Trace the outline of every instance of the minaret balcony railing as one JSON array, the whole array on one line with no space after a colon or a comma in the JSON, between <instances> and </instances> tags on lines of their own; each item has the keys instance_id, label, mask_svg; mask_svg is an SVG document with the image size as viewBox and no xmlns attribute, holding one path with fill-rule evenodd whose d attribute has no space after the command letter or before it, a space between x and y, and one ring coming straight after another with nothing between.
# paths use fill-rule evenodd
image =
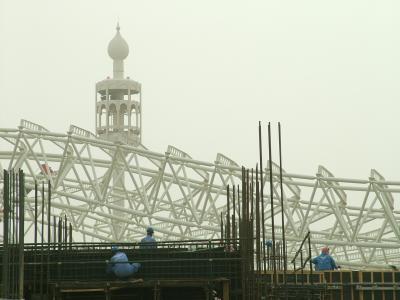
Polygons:
<instances>
[{"instance_id":1,"label":"minaret balcony railing","mask_svg":"<svg viewBox=\"0 0 400 300\"><path fill-rule=\"evenodd\" d=\"M103 99L105 100L99 100L97 101L97 105L106 105L115 104L126 103L130 103L131 105L138 106L140 105L140 102L135 100L117 99L109 100Z\"/></svg>"},{"instance_id":2,"label":"minaret balcony railing","mask_svg":"<svg viewBox=\"0 0 400 300\"><path fill-rule=\"evenodd\" d=\"M103 101L97 102L97 112L100 113L100 110L106 108L104 109L109 109L111 105L115 105L116 108L120 108L121 106L125 105L127 110L129 111L134 110L140 111L140 104L138 101L120 100L108 100L110 101L105 100Z\"/></svg>"},{"instance_id":3,"label":"minaret balcony railing","mask_svg":"<svg viewBox=\"0 0 400 300\"><path fill-rule=\"evenodd\" d=\"M136 134L140 132L139 128L138 126L130 125L132 126L126 125L121 126L115 125L111 125L107 126L103 126L97 127L97 133L102 134L100 133L104 133L107 131L107 127L109 132L131 132Z\"/></svg>"}]
</instances>

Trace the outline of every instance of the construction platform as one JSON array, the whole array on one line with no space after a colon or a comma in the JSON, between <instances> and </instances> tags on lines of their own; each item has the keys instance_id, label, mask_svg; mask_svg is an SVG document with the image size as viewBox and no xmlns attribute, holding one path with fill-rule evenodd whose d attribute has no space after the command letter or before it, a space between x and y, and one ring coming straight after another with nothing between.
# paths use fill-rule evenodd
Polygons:
<instances>
[{"instance_id":1,"label":"construction platform","mask_svg":"<svg viewBox=\"0 0 400 300\"><path fill-rule=\"evenodd\" d=\"M241 260L239 251L226 251L219 241L160 242L156 249L140 249L139 244L118 244L120 250L126 253L131 262L139 262L141 266L140 270L130 280L122 281L111 277L106 271L111 255L111 244L59 244L44 245L26 244L24 251L24 286L26 299L83 299L87 297L91 299L112 299L124 299L130 295L137 295L138 299L191 299L190 294L197 295L194 299L208 299L215 294L221 299L232 299L229 294L234 291L239 295L240 266ZM18 280L16 272L10 272L6 284L10 286L15 286ZM17 247L10 246L8 250L15 262L19 261ZM13 270L11 261L9 268Z\"/></svg>"},{"instance_id":2,"label":"construction platform","mask_svg":"<svg viewBox=\"0 0 400 300\"><path fill-rule=\"evenodd\" d=\"M95 299L157 299L225 299L280 299L373 300L400 300L400 271L340 271L318 272L306 270L295 271L289 270L285 273L278 269L274 276L273 270L261 271L244 269L245 265L250 263L239 249L239 243L227 247L219 240L211 241L160 242L157 249L140 249L139 244L119 244L119 248L126 253L131 262L139 262L143 266L131 279L124 281L110 278L105 269L111 256L111 244L72 243L68 244L24 244L24 281L25 299L63 299L68 300ZM11 287L16 286L19 278L15 268L19 258L18 248L9 244L8 253L11 258L8 267L10 271L6 280L1 276L2 289L7 285ZM268 257L267 268L271 268L271 257ZM0 248L1 256L4 249Z\"/></svg>"},{"instance_id":3,"label":"construction platform","mask_svg":"<svg viewBox=\"0 0 400 300\"><path fill-rule=\"evenodd\" d=\"M222 290L222 294L217 296L221 299L226 300L230 299L229 290L229 279L225 278L203 279L205 278L181 279L145 280L139 278L127 281L105 281L95 282L91 281L65 282L50 285L50 289L54 299L105 299L109 300L114 299L122 299L135 297L133 299L151 299L155 300L166 299L193 299L197 300L208 299L213 299L215 291L214 288Z\"/></svg>"},{"instance_id":4,"label":"construction platform","mask_svg":"<svg viewBox=\"0 0 400 300\"><path fill-rule=\"evenodd\" d=\"M358 271L342 270L337 271L313 272L311 275L309 271L298 272L288 271L284 280L283 272L279 271L276 276L277 280L275 286L273 283L273 272L263 275L265 281L270 290L270 294L274 294L276 298L283 298L287 297L300 299L296 294L307 299L346 300L400 300L400 271L386 271L368 270Z\"/></svg>"}]
</instances>

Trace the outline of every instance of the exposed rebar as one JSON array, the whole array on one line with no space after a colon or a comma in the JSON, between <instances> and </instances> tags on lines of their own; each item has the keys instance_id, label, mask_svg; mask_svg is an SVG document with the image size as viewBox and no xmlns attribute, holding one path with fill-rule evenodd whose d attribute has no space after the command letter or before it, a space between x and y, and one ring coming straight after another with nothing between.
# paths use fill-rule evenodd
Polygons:
<instances>
[{"instance_id":1,"label":"exposed rebar","mask_svg":"<svg viewBox=\"0 0 400 300\"><path fill-rule=\"evenodd\" d=\"M277 273L276 264L275 241L275 234L274 213L274 209L273 196L274 192L273 187L272 163L272 154L271 129L271 125L269 121L268 126L268 137L269 159L269 171L270 191L270 195L271 215L271 219L272 241L272 253L273 261L272 259L273 273L273 285L276 285L276 277Z\"/></svg>"},{"instance_id":2,"label":"exposed rebar","mask_svg":"<svg viewBox=\"0 0 400 300\"><path fill-rule=\"evenodd\" d=\"M279 158L280 180L280 190L281 216L282 236L283 266L283 281L285 285L286 283L287 262L286 255L287 257L286 248L285 227L284 207L283 194L283 186L282 165L282 159L281 138L281 126L279 121L278 125L279 145Z\"/></svg>"}]
</instances>

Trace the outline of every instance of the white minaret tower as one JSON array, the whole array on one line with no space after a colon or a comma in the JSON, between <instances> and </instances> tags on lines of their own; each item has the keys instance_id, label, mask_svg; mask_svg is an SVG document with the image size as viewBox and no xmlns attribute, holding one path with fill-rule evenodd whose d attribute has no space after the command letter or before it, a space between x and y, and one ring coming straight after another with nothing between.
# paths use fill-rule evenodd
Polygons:
<instances>
[{"instance_id":1,"label":"white minaret tower","mask_svg":"<svg viewBox=\"0 0 400 300\"><path fill-rule=\"evenodd\" d=\"M126 41L122 37L120 33L120 28L118 23L116 30L116 34L110 42L108 46L108 54L113 60L113 79L108 78L96 83L96 133L102 138L113 142L138 146L141 142L141 87L140 83L124 77L124 59L129 55L129 47ZM126 156L125 152L121 150L114 154L114 166L112 175L113 185L112 198L113 204L118 206L123 209L126 205L126 195L123 191L125 185L124 160ZM124 225L119 221L113 221L111 224L116 237L116 241L123 240L123 231ZM120 210L113 210L113 214L125 219L125 214Z\"/></svg>"},{"instance_id":2,"label":"white minaret tower","mask_svg":"<svg viewBox=\"0 0 400 300\"><path fill-rule=\"evenodd\" d=\"M108 54L113 60L113 79L108 78L96 83L96 133L102 138L111 141L132 145L137 145L141 143L141 84L128 78L124 78L124 59L129 55L129 47L127 43L120 34L120 28L118 23L116 30L116 34L110 42L108 46Z\"/></svg>"}]
</instances>

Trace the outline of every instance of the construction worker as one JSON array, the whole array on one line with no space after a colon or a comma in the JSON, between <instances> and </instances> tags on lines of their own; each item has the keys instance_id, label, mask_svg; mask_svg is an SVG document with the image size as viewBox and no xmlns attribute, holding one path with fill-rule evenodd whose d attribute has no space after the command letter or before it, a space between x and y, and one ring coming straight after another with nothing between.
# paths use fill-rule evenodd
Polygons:
<instances>
[{"instance_id":1,"label":"construction worker","mask_svg":"<svg viewBox=\"0 0 400 300\"><path fill-rule=\"evenodd\" d=\"M142 249L157 248L157 244L155 238L153 237L154 231L152 227L148 227L146 231L147 231L147 235L141 240L140 244L140 248Z\"/></svg>"},{"instance_id":2,"label":"construction worker","mask_svg":"<svg viewBox=\"0 0 400 300\"><path fill-rule=\"evenodd\" d=\"M107 266L107 273L115 275L117 278L122 279L126 279L131 276L138 271L141 266L140 263L128 263L128 258L126 254L120 250L119 250L118 246L113 245L111 248L113 255L109 262Z\"/></svg>"},{"instance_id":3,"label":"construction worker","mask_svg":"<svg viewBox=\"0 0 400 300\"><path fill-rule=\"evenodd\" d=\"M266 242L265 240L265 245L269 248L273 246L273 244L272 240L267 240Z\"/></svg>"},{"instance_id":4,"label":"construction worker","mask_svg":"<svg viewBox=\"0 0 400 300\"><path fill-rule=\"evenodd\" d=\"M312 259L312 263L315 264L315 270L318 271L334 270L338 268L336 264L334 259L329 255L329 249L328 247L325 247L321 248L321 254L318 256Z\"/></svg>"}]
</instances>

